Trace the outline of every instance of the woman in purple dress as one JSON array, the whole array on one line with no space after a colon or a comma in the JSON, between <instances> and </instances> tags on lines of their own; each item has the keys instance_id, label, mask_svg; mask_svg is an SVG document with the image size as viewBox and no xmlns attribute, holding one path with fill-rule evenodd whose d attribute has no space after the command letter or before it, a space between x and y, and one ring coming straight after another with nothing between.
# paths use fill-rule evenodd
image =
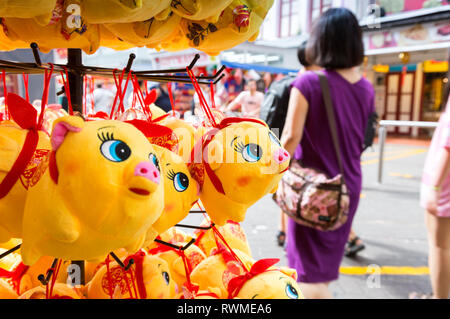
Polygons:
<instances>
[{"instance_id":1,"label":"woman in purple dress","mask_svg":"<svg viewBox=\"0 0 450 319\"><path fill-rule=\"evenodd\" d=\"M336 230L325 232L300 225L290 219L288 225L287 244L286 248L289 266L297 270L301 289L307 298L331 298L332 296L328 288L330 282L338 279L340 265L351 228L353 218L357 209L360 196L362 181L360 158L363 148L364 134L369 116L374 110L374 91L372 85L359 74L358 67L364 60L364 46L362 40L362 33L357 20L351 11L343 8L334 8L325 12L313 26L307 49L307 57L309 61L323 67L330 86L330 92L333 104L346 184L350 195L349 217L346 223ZM300 76L293 82L286 121L281 140L282 144L295 159L299 159L300 152L303 166L321 170L333 177L340 173L321 91L318 75L313 72L307 72Z\"/></svg>"}]
</instances>

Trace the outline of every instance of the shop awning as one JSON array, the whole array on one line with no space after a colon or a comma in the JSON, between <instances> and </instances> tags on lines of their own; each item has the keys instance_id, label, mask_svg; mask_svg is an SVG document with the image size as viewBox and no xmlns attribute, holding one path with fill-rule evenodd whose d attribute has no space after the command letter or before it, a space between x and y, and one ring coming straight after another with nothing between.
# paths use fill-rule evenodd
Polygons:
<instances>
[{"instance_id":1,"label":"shop awning","mask_svg":"<svg viewBox=\"0 0 450 319\"><path fill-rule=\"evenodd\" d=\"M224 65L229 68L238 68L248 70L254 70L258 72L262 72L275 73L273 74L279 73L286 74L293 73L295 74L300 70L296 69L289 69L265 65L250 64L242 63L232 62L221 60L221 64Z\"/></svg>"}]
</instances>

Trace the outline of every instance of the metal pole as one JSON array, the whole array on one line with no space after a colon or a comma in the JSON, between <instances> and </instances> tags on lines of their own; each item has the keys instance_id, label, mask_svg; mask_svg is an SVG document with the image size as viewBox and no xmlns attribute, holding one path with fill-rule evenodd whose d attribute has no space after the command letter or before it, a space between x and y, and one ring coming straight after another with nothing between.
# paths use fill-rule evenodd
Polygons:
<instances>
[{"instance_id":1,"label":"metal pole","mask_svg":"<svg viewBox=\"0 0 450 319\"><path fill-rule=\"evenodd\" d=\"M68 73L68 78L70 90L69 94L71 99L73 110L79 112L83 115L83 74L76 71L72 71ZM82 66L82 51L79 49L68 49L68 66ZM79 270L80 281L78 282L82 285L85 285L85 262L81 260L82 261L72 261L71 265L76 265Z\"/></svg>"},{"instance_id":2,"label":"metal pole","mask_svg":"<svg viewBox=\"0 0 450 319\"><path fill-rule=\"evenodd\" d=\"M73 108L73 110L78 112L83 113L83 74L77 71L71 71L68 75L70 91L70 96ZM82 51L79 49L68 49L68 66L82 66Z\"/></svg>"},{"instance_id":3,"label":"metal pole","mask_svg":"<svg viewBox=\"0 0 450 319\"><path fill-rule=\"evenodd\" d=\"M382 184L383 170L384 148L386 139L387 131L386 127L384 126L380 126L379 129L379 135L378 133L379 139L379 148L380 146L379 153L378 173L378 183Z\"/></svg>"}]
</instances>

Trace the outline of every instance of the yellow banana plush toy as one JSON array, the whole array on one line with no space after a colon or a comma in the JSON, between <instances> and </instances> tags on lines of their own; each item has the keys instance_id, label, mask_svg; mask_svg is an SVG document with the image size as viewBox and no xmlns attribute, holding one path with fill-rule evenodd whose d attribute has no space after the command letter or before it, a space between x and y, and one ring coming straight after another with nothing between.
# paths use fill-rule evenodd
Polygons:
<instances>
[{"instance_id":1,"label":"yellow banana plush toy","mask_svg":"<svg viewBox=\"0 0 450 319\"><path fill-rule=\"evenodd\" d=\"M79 117L69 116L55 120L51 138L52 150L49 160L49 168L35 186L29 189L24 211L22 255L24 264L30 265L37 261L40 256L51 256L67 260L93 260L104 259L105 255L114 250L124 247L133 253L143 245L147 231L160 216L163 209L164 185L156 152L144 135L132 125L122 122L105 120L85 122Z\"/></svg>"}]
</instances>

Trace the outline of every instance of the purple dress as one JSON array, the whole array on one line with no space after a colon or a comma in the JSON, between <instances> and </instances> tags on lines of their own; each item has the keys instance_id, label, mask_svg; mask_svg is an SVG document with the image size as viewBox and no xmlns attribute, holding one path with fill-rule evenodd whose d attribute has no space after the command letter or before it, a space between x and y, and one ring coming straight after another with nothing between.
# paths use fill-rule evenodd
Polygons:
<instances>
[{"instance_id":1,"label":"purple dress","mask_svg":"<svg viewBox=\"0 0 450 319\"><path fill-rule=\"evenodd\" d=\"M362 181L360 158L363 148L364 134L370 113L374 112L374 91L370 82L363 78L356 83L352 84L335 71L325 71L329 84L332 99L341 151L345 179L350 196L349 218L343 226L333 231L324 232L300 225L289 218L286 250L289 266L297 270L299 281L307 283L329 282L337 279L339 275L339 267L343 257L353 218L357 209L360 196ZM295 153L294 158L301 159L304 166L311 167L324 171L330 177L339 174L339 168L323 101L318 75L313 72L306 72L295 79L292 86L297 88L304 95L309 105L302 140Z\"/></svg>"}]
</instances>

